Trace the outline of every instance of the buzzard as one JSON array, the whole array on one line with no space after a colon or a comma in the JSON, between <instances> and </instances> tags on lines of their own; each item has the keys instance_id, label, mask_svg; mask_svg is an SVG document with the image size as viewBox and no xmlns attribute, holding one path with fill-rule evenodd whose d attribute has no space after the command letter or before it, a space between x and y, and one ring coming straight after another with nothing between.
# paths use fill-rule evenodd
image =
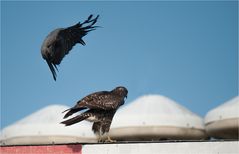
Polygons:
<instances>
[{"instance_id":1,"label":"buzzard","mask_svg":"<svg viewBox=\"0 0 239 154\"><path fill-rule=\"evenodd\" d=\"M101 138L104 134L109 132L110 126L115 113L120 106L124 104L125 98L127 98L128 91L125 87L119 86L121 87L117 87L111 91L106 91L96 92L85 97L77 102L75 106L71 108L64 111L64 112L68 111L67 112L64 117L65 118L66 118L79 111L86 109L86 111L70 119L66 120L62 122L60 122L66 126L68 126L74 124L81 121L86 120L92 122L93 122L93 124L92 128L93 132L99 136L99 142L102 141ZM113 142L107 134L108 139L105 141Z\"/></svg>"},{"instance_id":2,"label":"buzzard","mask_svg":"<svg viewBox=\"0 0 239 154\"><path fill-rule=\"evenodd\" d=\"M79 43L83 45L87 44L81 39L89 32L96 29L99 26L94 26L99 16L98 14L94 19L92 14L82 23L78 23L72 26L65 28L58 28L52 31L45 39L41 47L41 52L43 59L45 59L52 73L54 79L55 81L57 75L55 70L59 70L58 69L56 65L59 65L64 57L64 56L68 54L69 52L73 47L75 44Z\"/></svg>"}]
</instances>

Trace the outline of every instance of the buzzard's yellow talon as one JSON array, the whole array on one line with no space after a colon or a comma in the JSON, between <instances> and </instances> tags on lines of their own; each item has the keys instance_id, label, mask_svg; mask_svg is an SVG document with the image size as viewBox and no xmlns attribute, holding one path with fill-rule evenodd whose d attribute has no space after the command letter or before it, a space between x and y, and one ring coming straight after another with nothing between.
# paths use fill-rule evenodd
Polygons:
<instances>
[{"instance_id":1,"label":"buzzard's yellow talon","mask_svg":"<svg viewBox=\"0 0 239 154\"><path fill-rule=\"evenodd\" d=\"M112 140L109 136L107 136L107 140L104 141L107 142L112 143L116 142L116 140Z\"/></svg>"}]
</instances>

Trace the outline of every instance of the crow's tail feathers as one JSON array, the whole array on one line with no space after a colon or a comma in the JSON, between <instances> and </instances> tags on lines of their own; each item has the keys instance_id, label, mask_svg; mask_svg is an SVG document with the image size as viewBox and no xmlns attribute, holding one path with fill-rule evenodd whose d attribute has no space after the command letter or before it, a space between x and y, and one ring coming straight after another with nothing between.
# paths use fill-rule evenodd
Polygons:
<instances>
[{"instance_id":1,"label":"crow's tail feathers","mask_svg":"<svg viewBox=\"0 0 239 154\"><path fill-rule=\"evenodd\" d=\"M61 123L61 124L65 124L65 126L73 125L74 124L84 120L90 116L88 115L87 115L83 113L83 114L77 116L70 119L66 120L62 122Z\"/></svg>"}]
</instances>

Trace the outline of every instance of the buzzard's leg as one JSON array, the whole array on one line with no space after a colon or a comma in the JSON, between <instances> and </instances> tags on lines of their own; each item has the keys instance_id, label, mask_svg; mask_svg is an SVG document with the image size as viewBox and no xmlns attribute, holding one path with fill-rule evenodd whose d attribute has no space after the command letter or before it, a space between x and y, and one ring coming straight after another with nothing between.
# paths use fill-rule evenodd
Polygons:
<instances>
[{"instance_id":1,"label":"buzzard's leg","mask_svg":"<svg viewBox=\"0 0 239 154\"><path fill-rule=\"evenodd\" d=\"M98 142L99 143L103 143L102 135L99 133Z\"/></svg>"},{"instance_id":2,"label":"buzzard's leg","mask_svg":"<svg viewBox=\"0 0 239 154\"><path fill-rule=\"evenodd\" d=\"M98 143L99 143L103 142L101 128L102 123L100 122L94 122L92 128L92 129L97 136L98 138Z\"/></svg>"},{"instance_id":3,"label":"buzzard's leg","mask_svg":"<svg viewBox=\"0 0 239 154\"><path fill-rule=\"evenodd\" d=\"M105 119L106 117L105 122L104 120L101 128L102 134L105 134L106 132L107 139L103 142L109 142L107 143L111 142L109 143L116 142L116 140L112 140L109 136L110 124L111 126L112 119L115 112L115 110L111 111L109 114L108 112L106 116Z\"/></svg>"},{"instance_id":4,"label":"buzzard's leg","mask_svg":"<svg viewBox=\"0 0 239 154\"><path fill-rule=\"evenodd\" d=\"M112 143L116 142L116 140L112 140L108 134L107 135L107 139L105 140L106 144L108 141L108 143Z\"/></svg>"}]
</instances>

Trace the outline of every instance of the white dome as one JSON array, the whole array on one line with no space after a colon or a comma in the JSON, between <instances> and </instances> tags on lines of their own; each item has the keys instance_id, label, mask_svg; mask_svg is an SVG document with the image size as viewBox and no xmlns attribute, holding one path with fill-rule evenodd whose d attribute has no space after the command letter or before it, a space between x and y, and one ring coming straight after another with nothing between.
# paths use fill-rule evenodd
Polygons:
<instances>
[{"instance_id":1,"label":"white dome","mask_svg":"<svg viewBox=\"0 0 239 154\"><path fill-rule=\"evenodd\" d=\"M50 105L28 116L5 128L1 132L1 144L8 144L6 145L13 144L40 144L59 143L82 142L96 142L97 138L96 137L91 130L91 124L84 121L78 124L66 127L60 123L63 119L64 114L61 113L70 107L66 106L60 105Z\"/></svg>"},{"instance_id":2,"label":"white dome","mask_svg":"<svg viewBox=\"0 0 239 154\"><path fill-rule=\"evenodd\" d=\"M206 114L205 119L205 125L207 134L209 134L209 136L217 138L234 139L238 139L239 121L239 96L236 96L236 97L215 108L211 110Z\"/></svg>"},{"instance_id":3,"label":"white dome","mask_svg":"<svg viewBox=\"0 0 239 154\"><path fill-rule=\"evenodd\" d=\"M117 132L124 136L126 132L133 133L129 129L136 133L135 135L144 136L151 135L162 136L162 134L173 134L173 132L175 127L175 133L179 133L181 137L186 136L185 131L190 135L189 130L196 130L200 132L198 138L201 138L205 136L204 129L204 124L202 118L170 99L163 96L157 95L147 95L139 98L134 101L126 106L125 106L117 111L112 123L110 135L114 136L115 135L120 136L113 132L117 130ZM174 136L168 136L172 138ZM122 132L119 131L121 128ZM127 127L128 131L125 129ZM163 137L168 137L164 135Z\"/></svg>"},{"instance_id":4,"label":"white dome","mask_svg":"<svg viewBox=\"0 0 239 154\"><path fill-rule=\"evenodd\" d=\"M235 118L239 118L239 96L236 96L236 97L215 108L211 110L206 114L205 119L205 124L220 120Z\"/></svg>"}]
</instances>

